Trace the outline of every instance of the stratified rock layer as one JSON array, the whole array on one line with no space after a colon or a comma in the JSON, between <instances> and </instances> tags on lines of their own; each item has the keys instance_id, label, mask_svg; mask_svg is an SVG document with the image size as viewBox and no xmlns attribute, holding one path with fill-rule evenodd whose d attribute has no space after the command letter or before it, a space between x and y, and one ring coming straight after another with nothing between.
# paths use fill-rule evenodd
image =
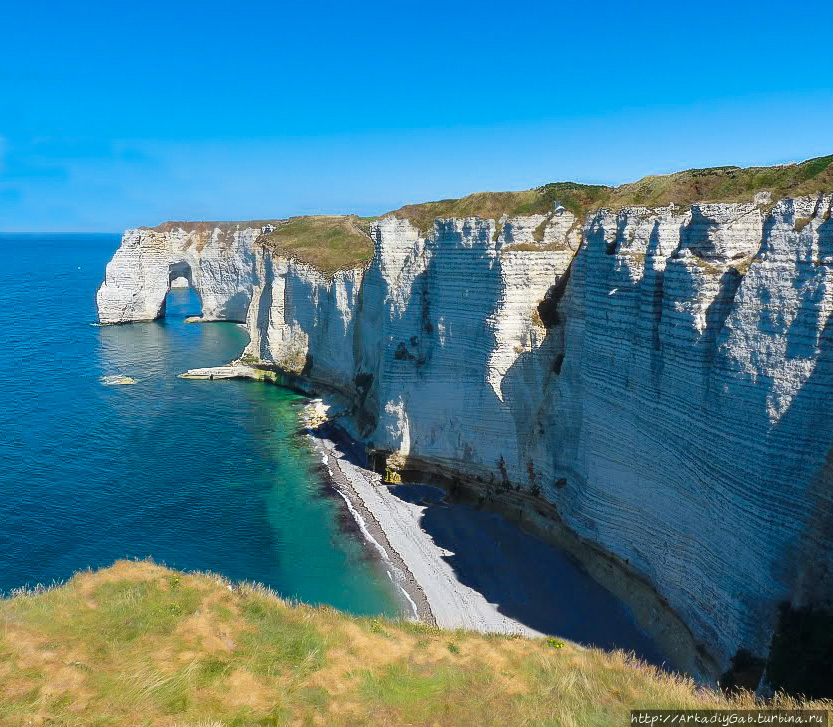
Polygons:
<instances>
[{"instance_id":1,"label":"stratified rock layer","mask_svg":"<svg viewBox=\"0 0 833 727\"><path fill-rule=\"evenodd\" d=\"M406 221L387 216L373 226L376 254L368 267L325 275L298 261L275 256L255 243L260 229L216 230L201 243L183 227L166 232L129 231L109 267L97 301L102 322L138 320L161 315L170 279L184 275L201 295L206 318L246 320L251 338L246 355L339 389L355 402L356 434L391 459L481 481L485 490L527 493L526 502L548 504L572 531L651 584L686 625L700 649L685 665L692 671L715 674L741 648L766 655L781 601L802 605L833 597L829 566L833 559L833 227L830 194L764 204L704 204L687 210L634 208L598 212L580 225L570 212L495 221L474 218L438 220L425 238Z\"/></svg>"},{"instance_id":2,"label":"stratified rock layer","mask_svg":"<svg viewBox=\"0 0 833 727\"><path fill-rule=\"evenodd\" d=\"M121 245L106 269L105 279L97 294L99 320L103 323L121 323L156 319L164 315L166 295L174 282L178 288L189 285L199 293L202 301L203 318L207 320L230 320L245 321L251 298L252 282L254 278L255 242L262 229L225 225L209 229L186 229L179 227L164 231L145 228L129 230L123 236Z\"/></svg>"}]
</instances>

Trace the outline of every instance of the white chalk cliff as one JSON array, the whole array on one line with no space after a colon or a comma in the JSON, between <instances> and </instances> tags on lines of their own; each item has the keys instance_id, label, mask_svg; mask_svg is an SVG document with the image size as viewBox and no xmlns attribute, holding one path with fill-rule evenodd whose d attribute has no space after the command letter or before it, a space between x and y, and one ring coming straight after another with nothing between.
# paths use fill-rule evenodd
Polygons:
<instances>
[{"instance_id":1,"label":"white chalk cliff","mask_svg":"<svg viewBox=\"0 0 833 727\"><path fill-rule=\"evenodd\" d=\"M125 232L121 245L106 269L105 280L97 294L98 315L101 323L121 323L156 319L164 315L166 296L171 287L183 287L181 280L197 290L202 300L203 316L206 320L245 320L251 299L256 253L255 239L262 233L260 228L236 229L235 225L191 225L187 231L175 223L159 229L142 228Z\"/></svg>"},{"instance_id":2,"label":"white chalk cliff","mask_svg":"<svg viewBox=\"0 0 833 727\"><path fill-rule=\"evenodd\" d=\"M741 648L766 656L781 601L800 606L832 596L833 521L833 194L751 203L600 211L579 222L563 208L552 217L444 219L423 237L409 222L389 215L372 225L375 254L369 266L325 275L308 265L273 253L259 244L260 226L201 228L186 225L127 231L98 294L99 319L110 324L162 316L170 280L184 276L201 295L204 318L245 321L251 337L247 355L338 389L356 404L356 431L371 449L392 453L391 459L481 482L484 493L524 493L517 502L546 504L575 533L654 589L690 631L695 649L686 665L690 670L715 674ZM545 223L542 242L533 232Z\"/></svg>"}]
</instances>

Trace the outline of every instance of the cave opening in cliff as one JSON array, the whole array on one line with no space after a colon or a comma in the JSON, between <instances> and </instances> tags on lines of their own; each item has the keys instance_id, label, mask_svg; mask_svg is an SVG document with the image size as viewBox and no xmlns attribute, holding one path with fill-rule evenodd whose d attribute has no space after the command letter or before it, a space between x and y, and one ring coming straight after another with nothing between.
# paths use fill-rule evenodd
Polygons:
<instances>
[{"instance_id":1,"label":"cave opening in cliff","mask_svg":"<svg viewBox=\"0 0 833 727\"><path fill-rule=\"evenodd\" d=\"M191 267L187 262L182 261L169 265L168 282L168 289L160 310L159 317L185 318L202 315L202 300L193 283L193 277Z\"/></svg>"}]
</instances>

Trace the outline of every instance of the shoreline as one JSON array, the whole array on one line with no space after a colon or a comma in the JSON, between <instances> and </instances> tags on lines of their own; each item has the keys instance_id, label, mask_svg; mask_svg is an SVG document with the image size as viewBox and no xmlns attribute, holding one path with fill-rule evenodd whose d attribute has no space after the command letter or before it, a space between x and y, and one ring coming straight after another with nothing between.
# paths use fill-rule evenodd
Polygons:
<instances>
[{"instance_id":1,"label":"shoreline","mask_svg":"<svg viewBox=\"0 0 833 727\"><path fill-rule=\"evenodd\" d=\"M392 582L419 621L444 628L540 637L555 635L578 644L631 651L660 668L685 671L699 680L709 679L713 670L695 648L686 628L649 585L630 575L628 568L566 530L560 522L541 511L542 503L525 509L517 492L485 509L481 508L484 496L477 483L456 482L454 494L442 483L382 485L380 475L362 466L365 457L347 429L337 421L350 407L336 391L321 397L318 387L302 378L237 359L224 366L193 369L180 374L180 378L209 380L240 379L268 382L294 390L307 399L299 414L301 429L329 474L329 483L340 496L371 550L378 554ZM525 566L532 561L541 566L549 564L533 578ZM504 547L515 553L508 559ZM502 526L489 517L502 519ZM425 482L435 482L430 473Z\"/></svg>"},{"instance_id":2,"label":"shoreline","mask_svg":"<svg viewBox=\"0 0 833 727\"><path fill-rule=\"evenodd\" d=\"M308 440L326 467L332 486L342 498L368 544L388 567L389 576L411 608L417 620L439 628L476 630L482 633L516 634L540 638L546 634L500 613L497 604L491 603L479 592L460 581L453 568L444 558L455 555L440 547L419 524L424 507L398 499L382 484L380 475L355 463L347 454L353 443L327 413L330 407L310 392L304 392L310 400L301 412L301 423ZM194 369L178 374L181 379L203 380L244 379L282 383L274 372L248 365L238 360L223 366Z\"/></svg>"},{"instance_id":3,"label":"shoreline","mask_svg":"<svg viewBox=\"0 0 833 727\"><path fill-rule=\"evenodd\" d=\"M336 433L323 434L310 430L307 435L314 448L325 460L333 485L344 499L364 536L395 571L393 578L410 603L419 621L442 628L474 630L483 633L516 634L541 638L544 634L500 613L496 605L489 602L482 594L459 581L453 569L443 558L450 554L435 543L431 537L419 524L422 508L396 498L382 482L380 475L359 466L347 457Z\"/></svg>"},{"instance_id":4,"label":"shoreline","mask_svg":"<svg viewBox=\"0 0 833 727\"><path fill-rule=\"evenodd\" d=\"M383 528L358 494L344 473L339 463L339 454L333 441L308 431L306 435L311 446L319 454L328 473L329 483L344 501L349 512L356 523L364 538L381 559L387 568L388 575L412 610L414 619L433 626L437 625L425 594L408 567L399 554L391 545Z\"/></svg>"}]
</instances>

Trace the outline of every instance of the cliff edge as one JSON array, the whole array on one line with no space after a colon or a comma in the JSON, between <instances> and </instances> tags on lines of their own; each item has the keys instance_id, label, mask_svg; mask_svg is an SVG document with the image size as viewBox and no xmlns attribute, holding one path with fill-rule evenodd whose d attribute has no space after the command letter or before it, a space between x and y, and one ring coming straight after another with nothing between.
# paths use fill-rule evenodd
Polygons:
<instances>
[{"instance_id":1,"label":"cliff edge","mask_svg":"<svg viewBox=\"0 0 833 727\"><path fill-rule=\"evenodd\" d=\"M3 668L0 672L0 721L8 727L39 725L227 725L324 724L329 726L392 725L467 727L473 724L492 727L520 724L626 725L632 709L751 709L764 707L747 692L730 698L695 685L691 680L659 671L621 652L609 653L554 639L532 639L442 630L416 623L350 616L330 608L292 604L261 587L233 584L217 576L176 572L145 562L120 562L102 571L80 573L64 585L0 600L0 641L3 647ZM831 701L803 702L781 697L770 709L830 710Z\"/></svg>"},{"instance_id":2,"label":"cliff edge","mask_svg":"<svg viewBox=\"0 0 833 727\"><path fill-rule=\"evenodd\" d=\"M201 296L204 319L244 321L251 337L246 360L296 374L345 394L354 405L354 433L385 467L440 474L523 518L530 527L568 542L595 575L630 602L640 620L691 674L716 676L741 652L766 660L781 614L828 603L833 595L833 428L833 243L831 157L769 170L695 170L619 188L550 185L511 197L443 201L426 211L406 208L376 220L336 224L346 234L365 235L373 254L324 271L273 241L285 220L248 223L178 223L126 232L97 296L100 321L116 323L160 317L171 279L185 277ZM437 217L450 209L487 213Z\"/></svg>"}]
</instances>

